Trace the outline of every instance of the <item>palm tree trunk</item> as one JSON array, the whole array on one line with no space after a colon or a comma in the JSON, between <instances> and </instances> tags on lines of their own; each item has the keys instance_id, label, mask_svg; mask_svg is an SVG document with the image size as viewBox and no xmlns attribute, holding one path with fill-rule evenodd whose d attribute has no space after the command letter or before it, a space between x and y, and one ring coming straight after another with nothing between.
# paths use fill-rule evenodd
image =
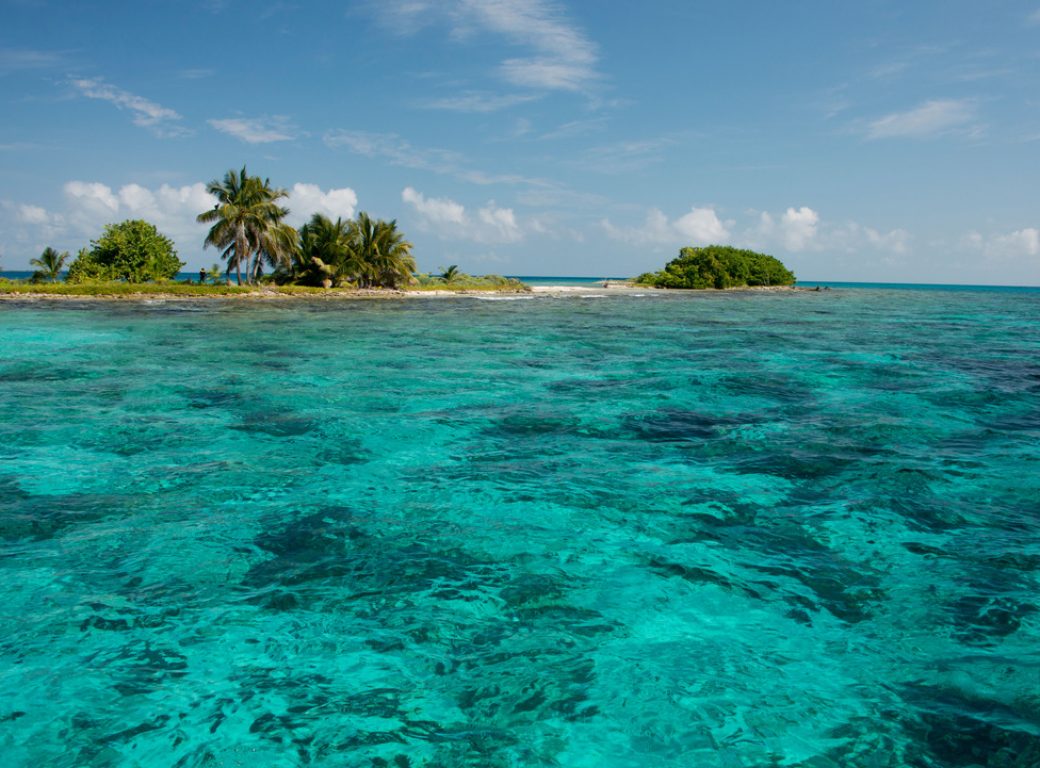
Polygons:
<instances>
[{"instance_id":1,"label":"palm tree trunk","mask_svg":"<svg viewBox=\"0 0 1040 768\"><path fill-rule=\"evenodd\" d=\"M236 234L236 253L235 257L237 278L238 285L242 285L242 272L241 263L246 244L244 229L240 222L238 226Z\"/></svg>"}]
</instances>

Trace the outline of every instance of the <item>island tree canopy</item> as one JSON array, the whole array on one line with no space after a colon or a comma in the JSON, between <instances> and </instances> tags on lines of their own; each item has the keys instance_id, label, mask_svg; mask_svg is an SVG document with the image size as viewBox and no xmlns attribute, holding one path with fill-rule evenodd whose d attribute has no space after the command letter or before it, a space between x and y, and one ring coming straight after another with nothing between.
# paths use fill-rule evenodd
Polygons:
<instances>
[{"instance_id":1,"label":"island tree canopy","mask_svg":"<svg viewBox=\"0 0 1040 768\"><path fill-rule=\"evenodd\" d=\"M89 280L125 280L132 283L173 279L184 264L179 260L171 240L159 232L154 225L142 220L128 220L121 223L107 225L101 237L91 243L91 250L82 249L69 268L68 277L69 282L81 282Z\"/></svg>"},{"instance_id":2,"label":"island tree canopy","mask_svg":"<svg viewBox=\"0 0 1040 768\"><path fill-rule=\"evenodd\" d=\"M749 286L789 286L795 284L796 276L774 257L748 250L718 245L710 245L705 247L687 247L681 249L678 257L667 264L662 271L642 274L636 279L636 283L662 288L693 288L697 289L714 288L719 289Z\"/></svg>"},{"instance_id":3,"label":"island tree canopy","mask_svg":"<svg viewBox=\"0 0 1040 768\"><path fill-rule=\"evenodd\" d=\"M270 180L249 175L244 165L240 171L228 170L223 179L211 180L206 190L218 200L213 208L198 215L197 222L213 224L205 240L205 246L213 246L222 250L222 258L227 261L227 273L236 270L238 284L242 284L242 271L245 267L247 282L254 283L259 282L263 261L276 268L288 266L296 249L297 231L281 220L289 214L289 210L279 204L280 199L289 197L287 190L271 187Z\"/></svg>"},{"instance_id":4,"label":"island tree canopy","mask_svg":"<svg viewBox=\"0 0 1040 768\"><path fill-rule=\"evenodd\" d=\"M406 240L398 228L395 220L387 221L372 218L364 212L359 212L356 219L338 219L334 222L322 214L316 213L299 231L299 247L295 250L289 272L275 277L306 285L321 285L327 280L334 285L354 284L360 287L380 287L395 288L409 283L416 268L415 261L411 254L412 244Z\"/></svg>"}]
</instances>

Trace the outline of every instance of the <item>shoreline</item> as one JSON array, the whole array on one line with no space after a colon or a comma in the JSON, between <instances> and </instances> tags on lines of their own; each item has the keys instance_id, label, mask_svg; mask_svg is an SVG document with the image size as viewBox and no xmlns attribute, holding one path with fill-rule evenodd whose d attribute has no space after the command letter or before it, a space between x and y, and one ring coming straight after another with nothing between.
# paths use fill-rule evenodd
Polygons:
<instances>
[{"instance_id":1,"label":"shoreline","mask_svg":"<svg viewBox=\"0 0 1040 768\"><path fill-rule=\"evenodd\" d=\"M0 302L136 302L159 301L185 302L221 300L266 302L279 301L406 300L421 298L483 297L527 297L640 295L652 293L669 294L779 293L812 291L816 289L795 286L750 286L726 289L665 289L619 284L610 287L596 286L532 286L523 291L483 290L422 290L418 291L383 289L330 290L309 292L286 292L275 290L236 291L225 293L197 293L140 292L89 294L26 291L22 292L0 292Z\"/></svg>"}]
</instances>

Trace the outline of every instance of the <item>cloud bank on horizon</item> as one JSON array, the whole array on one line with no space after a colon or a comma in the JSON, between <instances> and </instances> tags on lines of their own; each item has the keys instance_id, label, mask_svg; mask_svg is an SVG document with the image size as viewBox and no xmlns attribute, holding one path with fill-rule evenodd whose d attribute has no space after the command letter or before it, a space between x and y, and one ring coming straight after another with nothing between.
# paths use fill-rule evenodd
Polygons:
<instances>
[{"instance_id":1,"label":"cloud bank on horizon","mask_svg":"<svg viewBox=\"0 0 1040 768\"><path fill-rule=\"evenodd\" d=\"M625 275L657 268L682 246L721 243L773 252L805 279L1040 284L1040 215L1032 180L1040 153L1040 111L1033 93L1040 70L1036 5L1012 2L995 9L930 0L899 9L851 8L814 0L795 13L764 5L754 26L739 9L665 0L648 7L596 7L559 0L321 0L303 9L275 3L243 18L239 0L198 0L205 26L178 8L137 7L108 15L70 6L66 26L56 30L41 4L9 3L0 42L0 95L9 116L0 130L0 269L23 269L46 245L76 251L116 220L145 217L173 239L191 269L213 262L194 217L213 204L204 184L241 164L289 191L290 222L299 225L313 214L349 217L362 210L400 222L423 269L456 262L465 270L529 274ZM266 56L251 66L212 63L230 36L244 37ZM164 30L163 50L156 52L154 29ZM942 34L934 32L937 12L946 20Z\"/></svg>"}]
</instances>

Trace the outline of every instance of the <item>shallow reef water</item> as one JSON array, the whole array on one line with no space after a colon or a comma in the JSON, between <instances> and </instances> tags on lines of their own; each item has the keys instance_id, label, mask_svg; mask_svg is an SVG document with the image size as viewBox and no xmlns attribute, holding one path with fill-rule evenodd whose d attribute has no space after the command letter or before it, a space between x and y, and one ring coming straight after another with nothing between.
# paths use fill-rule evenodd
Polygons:
<instances>
[{"instance_id":1,"label":"shallow reef water","mask_svg":"<svg viewBox=\"0 0 1040 768\"><path fill-rule=\"evenodd\" d=\"M1040 292L839 289L817 292L552 297L495 302L466 297L383 302L3 303L0 313L0 748L8 766L261 766L707 768L1037 768L1040 764Z\"/></svg>"}]
</instances>

